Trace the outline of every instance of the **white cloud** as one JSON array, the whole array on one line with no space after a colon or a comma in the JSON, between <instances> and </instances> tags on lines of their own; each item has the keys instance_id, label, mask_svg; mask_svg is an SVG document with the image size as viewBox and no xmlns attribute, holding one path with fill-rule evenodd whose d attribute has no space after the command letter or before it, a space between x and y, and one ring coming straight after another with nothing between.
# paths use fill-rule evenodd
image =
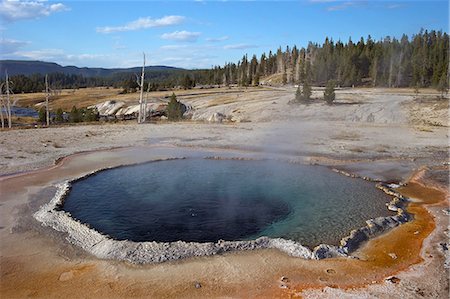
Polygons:
<instances>
[{"instance_id":1,"label":"white cloud","mask_svg":"<svg viewBox=\"0 0 450 299\"><path fill-rule=\"evenodd\" d=\"M331 6L326 9L329 11L337 11L346 9L353 6L357 5L357 2L355 1L352 1L348 2L343 2L342 4Z\"/></svg>"},{"instance_id":2,"label":"white cloud","mask_svg":"<svg viewBox=\"0 0 450 299\"><path fill-rule=\"evenodd\" d=\"M110 55L98 54L91 54L87 53L75 54L66 53L63 49L41 49L40 50L18 51L5 55L9 59L37 60L41 61L54 62L58 63L62 65L75 65L80 66L94 65L98 66L105 62L109 62L114 59Z\"/></svg>"},{"instance_id":3,"label":"white cloud","mask_svg":"<svg viewBox=\"0 0 450 299\"><path fill-rule=\"evenodd\" d=\"M27 41L22 41L10 39L6 39L2 38L0 40L0 53L3 54L11 54L17 51L21 48L31 43Z\"/></svg>"},{"instance_id":4,"label":"white cloud","mask_svg":"<svg viewBox=\"0 0 450 299\"><path fill-rule=\"evenodd\" d=\"M194 56L190 55L188 56L180 55L182 56L176 55L178 56L165 56L160 58L156 58L151 64L158 65L164 65L168 66L179 67L188 69L203 68L211 68L214 63L215 57L210 56L206 55L205 56L201 55Z\"/></svg>"},{"instance_id":5,"label":"white cloud","mask_svg":"<svg viewBox=\"0 0 450 299\"><path fill-rule=\"evenodd\" d=\"M255 48L259 47L257 45L249 44L232 44L228 45L225 45L223 48L226 50L232 50L241 49L239 50L246 49Z\"/></svg>"},{"instance_id":6,"label":"white cloud","mask_svg":"<svg viewBox=\"0 0 450 299\"><path fill-rule=\"evenodd\" d=\"M3 0L0 4L0 15L1 19L5 22L12 22L21 20L32 19L37 19L41 17L46 17L53 13L68 10L68 7L61 3L57 3L49 5L44 1L40 0L36 1L30 1L8 0Z\"/></svg>"},{"instance_id":7,"label":"white cloud","mask_svg":"<svg viewBox=\"0 0 450 299\"><path fill-rule=\"evenodd\" d=\"M386 6L388 9L394 9L401 8L404 6L400 4L391 4Z\"/></svg>"},{"instance_id":8,"label":"white cloud","mask_svg":"<svg viewBox=\"0 0 450 299\"><path fill-rule=\"evenodd\" d=\"M224 41L229 39L229 36L221 36L223 37L213 38L207 38L206 41L211 42L217 42Z\"/></svg>"},{"instance_id":9,"label":"white cloud","mask_svg":"<svg viewBox=\"0 0 450 299\"><path fill-rule=\"evenodd\" d=\"M149 17L141 18L134 21L128 23L122 26L114 26L96 27L96 31L100 33L108 33L130 31L158 27L162 27L180 24L186 19L182 16L171 15L173 16L165 16L161 18L157 19L153 19Z\"/></svg>"},{"instance_id":10,"label":"white cloud","mask_svg":"<svg viewBox=\"0 0 450 299\"><path fill-rule=\"evenodd\" d=\"M160 47L160 49L165 50L176 50L185 49L189 47L188 45L164 45Z\"/></svg>"},{"instance_id":11,"label":"white cloud","mask_svg":"<svg viewBox=\"0 0 450 299\"><path fill-rule=\"evenodd\" d=\"M200 32L179 31L178 31L177 31L170 33L166 33L162 35L161 36L162 39L169 40L179 41L188 42L195 42L201 34Z\"/></svg>"},{"instance_id":12,"label":"white cloud","mask_svg":"<svg viewBox=\"0 0 450 299\"><path fill-rule=\"evenodd\" d=\"M338 11L347 9L353 7L362 7L367 5L369 1L367 0L346 0L348 1L342 0L309 0L310 3L328 5L330 6L326 6L326 10L329 11Z\"/></svg>"}]
</instances>

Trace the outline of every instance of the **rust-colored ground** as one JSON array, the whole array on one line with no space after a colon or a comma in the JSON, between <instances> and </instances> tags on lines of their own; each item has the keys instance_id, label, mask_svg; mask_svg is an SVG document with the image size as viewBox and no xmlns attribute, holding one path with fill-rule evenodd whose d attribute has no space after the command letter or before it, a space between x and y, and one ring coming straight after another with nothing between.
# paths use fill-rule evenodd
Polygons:
<instances>
[{"instance_id":1,"label":"rust-colored ground","mask_svg":"<svg viewBox=\"0 0 450 299\"><path fill-rule=\"evenodd\" d=\"M21 298L25 297L54 298L75 297L84 298L177 297L185 298L204 297L286 297L301 297L302 290L328 287L344 289L362 288L370 284L381 282L386 278L422 261L421 252L423 242L436 226L431 215L425 207L429 205L448 205L448 193L426 186L414 180L406 186L399 189L402 194L419 200L409 205L408 211L414 215L414 220L368 242L355 255L360 259L330 259L318 261L309 261L290 257L275 250L267 250L233 253L210 257L205 257L153 265L137 266L111 261L104 261L88 256L57 238L47 236L34 230L11 233L5 230L14 224L15 219L3 219L5 227L1 230L0 293L2 298ZM45 179L37 173L0 181L0 190L17 192L18 199L28 183L40 184L47 179L68 173L71 166L78 171L89 164L83 164L83 155L73 157L64 167L55 167L47 171ZM13 195L9 193L1 199L3 212L8 211ZM282 275L287 277L286 288L280 288ZM202 288L195 288L196 282L200 282Z\"/></svg>"}]
</instances>

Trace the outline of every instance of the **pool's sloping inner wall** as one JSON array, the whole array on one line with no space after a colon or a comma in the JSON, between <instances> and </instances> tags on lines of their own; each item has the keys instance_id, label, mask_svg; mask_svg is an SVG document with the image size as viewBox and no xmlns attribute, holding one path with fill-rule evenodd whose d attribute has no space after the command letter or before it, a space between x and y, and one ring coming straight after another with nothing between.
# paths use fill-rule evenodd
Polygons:
<instances>
[{"instance_id":1,"label":"pool's sloping inner wall","mask_svg":"<svg viewBox=\"0 0 450 299\"><path fill-rule=\"evenodd\" d=\"M410 220L411 216L404 209L409 200L394 190L395 186L380 183L375 186L392 198L387 208L392 211L396 211L395 215L377 217L365 221L365 225L353 230L340 241L338 246L325 244L321 244L311 249L294 240L279 238L260 237L256 239L240 241L236 240L230 241L219 240L215 242L187 242L183 241L169 242L158 242L154 241L138 242L126 240L117 240L76 219L69 213L62 209L65 201L70 192L72 185L96 177L97 173L105 174L112 173L106 170L115 168L106 168L97 170L70 181L64 181L56 185L57 190L53 198L32 215L43 225L65 234L68 241L100 259L111 259L140 264L168 261L196 256L204 256L217 254L230 251L249 250L275 248L292 256L307 259L321 259L335 257L347 257L364 242L370 238ZM286 201L289 206L289 213L272 221L269 226L261 227L259 234L263 234L276 226L287 227L279 224L294 220L295 209ZM280 164L273 162L263 164L265 169L272 169L261 177L274 177L281 170L286 174L284 166L279 169ZM118 167L114 170L129 170L133 167ZM133 188L140 188L140 184L136 185L133 179ZM118 186L111 186L111 180L108 184L111 190ZM288 178L299 178L298 173ZM175 159L170 157L164 161ZM182 167L184 173L188 170ZM182 194L183 189L177 191ZM200 183L205 185L205 180ZM255 171L253 167L249 171ZM345 179L344 184L349 181ZM136 173L132 172L131 177ZM198 161L195 166L199 166ZM196 173L192 171L188 174ZM377 195L377 200L381 199Z\"/></svg>"},{"instance_id":2,"label":"pool's sloping inner wall","mask_svg":"<svg viewBox=\"0 0 450 299\"><path fill-rule=\"evenodd\" d=\"M364 226L367 219L394 214L385 209L391 198L376 188L372 182L352 179L333 172L325 167L294 164L272 161L249 161L194 159L183 159L142 164L105 170L74 183L64 203L63 209L83 223L87 223L96 230L118 240L172 242L179 240L189 242L211 242L255 239L262 236L289 239L311 247L324 243L335 245L352 230Z\"/></svg>"}]
</instances>

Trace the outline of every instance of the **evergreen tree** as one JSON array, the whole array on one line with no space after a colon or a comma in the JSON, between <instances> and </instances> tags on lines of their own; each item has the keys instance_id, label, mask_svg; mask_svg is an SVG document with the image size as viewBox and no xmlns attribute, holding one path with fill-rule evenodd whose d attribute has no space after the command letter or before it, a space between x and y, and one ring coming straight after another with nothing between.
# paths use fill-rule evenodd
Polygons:
<instances>
[{"instance_id":1,"label":"evergreen tree","mask_svg":"<svg viewBox=\"0 0 450 299\"><path fill-rule=\"evenodd\" d=\"M182 82L182 86L185 90L190 89L195 86L195 84L194 82L188 74L186 74L183 78Z\"/></svg>"},{"instance_id":2,"label":"evergreen tree","mask_svg":"<svg viewBox=\"0 0 450 299\"><path fill-rule=\"evenodd\" d=\"M99 117L99 114L97 110L98 109L92 108L88 109L86 109L83 114L83 121L88 122L98 121Z\"/></svg>"},{"instance_id":3,"label":"evergreen tree","mask_svg":"<svg viewBox=\"0 0 450 299\"><path fill-rule=\"evenodd\" d=\"M418 96L419 92L420 92L419 87L419 85L417 84L414 85L414 90L415 96Z\"/></svg>"},{"instance_id":4,"label":"evergreen tree","mask_svg":"<svg viewBox=\"0 0 450 299\"><path fill-rule=\"evenodd\" d=\"M308 82L308 80L307 79L303 85L302 95L303 99L301 100L305 101L310 100L311 94L312 96L312 91L311 87Z\"/></svg>"},{"instance_id":5,"label":"evergreen tree","mask_svg":"<svg viewBox=\"0 0 450 299\"><path fill-rule=\"evenodd\" d=\"M260 82L260 71L259 66L255 74L254 79L253 85L255 86L259 86Z\"/></svg>"},{"instance_id":6,"label":"evergreen tree","mask_svg":"<svg viewBox=\"0 0 450 299\"><path fill-rule=\"evenodd\" d=\"M331 105L335 99L335 92L334 87L335 89L335 84L333 80L329 80L331 81L328 81L326 88L324 92L324 99L328 105Z\"/></svg>"},{"instance_id":7,"label":"evergreen tree","mask_svg":"<svg viewBox=\"0 0 450 299\"><path fill-rule=\"evenodd\" d=\"M182 104L176 99L176 95L173 93L168 104L167 109L167 116L169 120L173 121L177 121L181 119L182 119L184 111L183 110L183 104Z\"/></svg>"},{"instance_id":8,"label":"evergreen tree","mask_svg":"<svg viewBox=\"0 0 450 299\"><path fill-rule=\"evenodd\" d=\"M440 93L441 91L441 98L442 98L445 96L443 95L448 93L448 85L447 74L445 73L444 72L441 76L437 89Z\"/></svg>"},{"instance_id":9,"label":"evergreen tree","mask_svg":"<svg viewBox=\"0 0 450 299\"><path fill-rule=\"evenodd\" d=\"M58 123L62 123L64 121L63 114L63 110L60 108L58 108L56 112L55 122L56 121Z\"/></svg>"},{"instance_id":10,"label":"evergreen tree","mask_svg":"<svg viewBox=\"0 0 450 299\"><path fill-rule=\"evenodd\" d=\"M295 95L295 101L297 102L301 102L303 100L302 91L300 86L300 84L297 88Z\"/></svg>"},{"instance_id":11,"label":"evergreen tree","mask_svg":"<svg viewBox=\"0 0 450 299\"><path fill-rule=\"evenodd\" d=\"M285 70L282 75L282 83L283 85L287 84L287 74Z\"/></svg>"},{"instance_id":12,"label":"evergreen tree","mask_svg":"<svg viewBox=\"0 0 450 299\"><path fill-rule=\"evenodd\" d=\"M41 107L38 112L38 119L40 123L46 123L46 111L45 107Z\"/></svg>"},{"instance_id":13,"label":"evergreen tree","mask_svg":"<svg viewBox=\"0 0 450 299\"><path fill-rule=\"evenodd\" d=\"M81 121L81 116L80 111L75 107L77 106L73 106L70 113L69 118L70 122L77 123Z\"/></svg>"}]
</instances>

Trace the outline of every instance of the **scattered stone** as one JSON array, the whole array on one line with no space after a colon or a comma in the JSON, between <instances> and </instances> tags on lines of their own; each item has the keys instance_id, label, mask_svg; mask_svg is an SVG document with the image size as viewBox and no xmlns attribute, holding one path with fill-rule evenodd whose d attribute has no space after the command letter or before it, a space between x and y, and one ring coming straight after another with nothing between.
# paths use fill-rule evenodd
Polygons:
<instances>
[{"instance_id":1,"label":"scattered stone","mask_svg":"<svg viewBox=\"0 0 450 299\"><path fill-rule=\"evenodd\" d=\"M394 253L389 253L388 255L393 259L397 259L397 255Z\"/></svg>"},{"instance_id":2,"label":"scattered stone","mask_svg":"<svg viewBox=\"0 0 450 299\"><path fill-rule=\"evenodd\" d=\"M288 283L289 281L289 279L287 277L283 276L280 278L280 281L284 283Z\"/></svg>"},{"instance_id":3,"label":"scattered stone","mask_svg":"<svg viewBox=\"0 0 450 299\"><path fill-rule=\"evenodd\" d=\"M443 251L448 251L448 245L445 243L440 243L440 245Z\"/></svg>"},{"instance_id":4,"label":"scattered stone","mask_svg":"<svg viewBox=\"0 0 450 299\"><path fill-rule=\"evenodd\" d=\"M419 234L419 231L415 231L414 234L415 235Z\"/></svg>"},{"instance_id":5,"label":"scattered stone","mask_svg":"<svg viewBox=\"0 0 450 299\"><path fill-rule=\"evenodd\" d=\"M398 211L398 207L394 204L387 204L387 206L388 210L396 212Z\"/></svg>"},{"instance_id":6,"label":"scattered stone","mask_svg":"<svg viewBox=\"0 0 450 299\"><path fill-rule=\"evenodd\" d=\"M327 269L326 272L330 274L334 274L337 272L333 269Z\"/></svg>"},{"instance_id":7,"label":"scattered stone","mask_svg":"<svg viewBox=\"0 0 450 299\"><path fill-rule=\"evenodd\" d=\"M214 113L208 118L208 122L219 123L220 123L227 117L224 114L217 112L215 113Z\"/></svg>"},{"instance_id":8,"label":"scattered stone","mask_svg":"<svg viewBox=\"0 0 450 299\"><path fill-rule=\"evenodd\" d=\"M423 297L425 296L425 292L420 288L418 288L414 291L416 291L416 293Z\"/></svg>"},{"instance_id":9,"label":"scattered stone","mask_svg":"<svg viewBox=\"0 0 450 299\"><path fill-rule=\"evenodd\" d=\"M400 278L393 276L386 278L386 281L396 284L400 282Z\"/></svg>"},{"instance_id":10,"label":"scattered stone","mask_svg":"<svg viewBox=\"0 0 450 299\"><path fill-rule=\"evenodd\" d=\"M321 244L317 246L316 246L313 251L313 256L317 259L332 258L339 257L343 257L347 256L343 249L339 247L333 246L331 245Z\"/></svg>"},{"instance_id":11,"label":"scattered stone","mask_svg":"<svg viewBox=\"0 0 450 299\"><path fill-rule=\"evenodd\" d=\"M288 286L284 284L280 284L280 288L284 289L288 289Z\"/></svg>"},{"instance_id":12,"label":"scattered stone","mask_svg":"<svg viewBox=\"0 0 450 299\"><path fill-rule=\"evenodd\" d=\"M195 288L198 289L202 287L203 286L199 283L201 282L196 282L195 284Z\"/></svg>"}]
</instances>

